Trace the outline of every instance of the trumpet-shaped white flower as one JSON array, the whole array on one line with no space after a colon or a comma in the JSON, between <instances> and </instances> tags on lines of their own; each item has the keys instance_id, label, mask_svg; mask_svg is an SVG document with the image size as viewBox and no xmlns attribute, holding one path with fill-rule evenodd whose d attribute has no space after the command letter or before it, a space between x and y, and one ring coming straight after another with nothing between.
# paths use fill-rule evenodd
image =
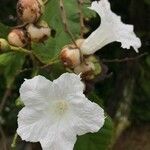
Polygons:
<instances>
[{"instance_id":1,"label":"trumpet-shaped white flower","mask_svg":"<svg viewBox=\"0 0 150 150\"><path fill-rule=\"evenodd\" d=\"M121 17L117 15L111 11L110 4L108 1L109 0L101 0L98 2L96 1L92 2L92 4L90 8L91 9L97 12L101 18L101 25L86 39L85 40L81 46L81 49L82 53L86 55L95 53L98 50L108 44L115 41L120 42L121 42L121 47L124 48L130 49L130 45L131 46L136 50L134 51L138 52L138 48L141 47L141 43L140 39L136 36L133 30L133 25L123 24L125 23L121 22Z\"/></svg>"},{"instance_id":2,"label":"trumpet-shaped white flower","mask_svg":"<svg viewBox=\"0 0 150 150\"><path fill-rule=\"evenodd\" d=\"M23 140L33 142L40 142L44 150L72 150L76 141L76 135L82 135L88 132L96 132L103 126L104 122L104 112L102 108L95 103L88 100L83 93L84 85L81 81L80 76L73 74L69 73L65 73L57 79L52 82L40 75L28 80L26 79L22 85L20 89L20 96L25 105L25 107L19 112L18 117L18 127L17 132Z\"/></svg>"}]
</instances>

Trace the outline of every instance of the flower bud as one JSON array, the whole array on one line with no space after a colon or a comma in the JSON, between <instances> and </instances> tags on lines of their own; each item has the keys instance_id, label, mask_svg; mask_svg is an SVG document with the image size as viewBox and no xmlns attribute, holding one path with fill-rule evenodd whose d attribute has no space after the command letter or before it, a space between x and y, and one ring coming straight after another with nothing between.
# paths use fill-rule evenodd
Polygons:
<instances>
[{"instance_id":1,"label":"flower bud","mask_svg":"<svg viewBox=\"0 0 150 150\"><path fill-rule=\"evenodd\" d=\"M30 24L26 27L27 31L27 32L31 40L31 41L36 42L42 42L47 39L50 35L51 33L51 31L47 24L43 24L43 25L36 26L32 24Z\"/></svg>"},{"instance_id":2,"label":"flower bud","mask_svg":"<svg viewBox=\"0 0 150 150\"><path fill-rule=\"evenodd\" d=\"M22 29L13 29L8 35L8 40L9 44L10 44L14 46L21 47L25 47L26 46L28 42L28 38L26 32Z\"/></svg>"},{"instance_id":3,"label":"flower bud","mask_svg":"<svg viewBox=\"0 0 150 150\"><path fill-rule=\"evenodd\" d=\"M84 40L85 39L79 39L75 41L76 45L75 44L71 44L64 47L61 52L60 57L64 65L65 66L69 68L73 68L77 66L81 63L81 54L79 49Z\"/></svg>"},{"instance_id":4,"label":"flower bud","mask_svg":"<svg viewBox=\"0 0 150 150\"><path fill-rule=\"evenodd\" d=\"M91 80L95 78L95 76L96 76L101 73L101 67L99 61L95 58L97 57L95 57L91 55L91 56L88 57L83 60L85 61L81 63L81 64L74 68L74 72L77 74L83 73L81 75L83 79L87 80Z\"/></svg>"},{"instance_id":5,"label":"flower bud","mask_svg":"<svg viewBox=\"0 0 150 150\"><path fill-rule=\"evenodd\" d=\"M8 42L7 41L7 40L0 38L0 51L3 50L1 51L6 51L10 49L10 46Z\"/></svg>"},{"instance_id":6,"label":"flower bud","mask_svg":"<svg viewBox=\"0 0 150 150\"><path fill-rule=\"evenodd\" d=\"M75 48L74 45L68 45L64 47L61 52L60 57L64 65L65 66L69 68L73 68L77 66L81 63L80 57L80 53L79 49Z\"/></svg>"},{"instance_id":7,"label":"flower bud","mask_svg":"<svg viewBox=\"0 0 150 150\"><path fill-rule=\"evenodd\" d=\"M44 4L42 0L19 0L17 4L17 13L20 20L24 23L34 23L38 21L43 12L44 6Z\"/></svg>"}]
</instances>

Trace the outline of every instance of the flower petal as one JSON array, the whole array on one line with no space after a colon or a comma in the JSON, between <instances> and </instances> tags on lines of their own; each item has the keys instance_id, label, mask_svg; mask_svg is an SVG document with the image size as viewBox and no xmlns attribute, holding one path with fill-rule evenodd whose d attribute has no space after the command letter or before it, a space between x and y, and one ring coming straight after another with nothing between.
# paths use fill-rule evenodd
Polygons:
<instances>
[{"instance_id":1,"label":"flower petal","mask_svg":"<svg viewBox=\"0 0 150 150\"><path fill-rule=\"evenodd\" d=\"M63 122L62 119L59 123L54 126L53 127L51 130L47 131L47 134L40 142L42 146L43 150L51 150L49 149L56 150L73 150L73 148L77 138L76 137L76 133L70 128L69 124L66 123L68 122Z\"/></svg>"},{"instance_id":2,"label":"flower petal","mask_svg":"<svg viewBox=\"0 0 150 150\"><path fill-rule=\"evenodd\" d=\"M30 108L25 107L19 112L18 117L18 127L17 131L18 135L20 135L21 139L26 141L37 142L43 138L44 138L47 133L47 131L50 127L48 126L52 126L54 121L52 117L52 114L48 119L47 116L44 112L35 110Z\"/></svg>"},{"instance_id":3,"label":"flower petal","mask_svg":"<svg viewBox=\"0 0 150 150\"><path fill-rule=\"evenodd\" d=\"M121 47L123 48L130 49L131 45L135 50L137 53L139 48L141 47L141 43L140 39L136 36L133 30L133 25L124 24L121 20L120 16L117 15L111 11L110 4L108 1L109 0L101 0L98 2L96 1L92 2L92 4L90 8L91 9L97 12L101 18L101 23L100 27L96 30L86 39L85 40L81 46L81 50L83 54L87 55L95 53L98 50L108 44L115 41L120 42L121 42Z\"/></svg>"},{"instance_id":4,"label":"flower petal","mask_svg":"<svg viewBox=\"0 0 150 150\"><path fill-rule=\"evenodd\" d=\"M74 127L74 131L75 129L78 135L82 135L89 132L93 133L94 132L98 132L100 128L104 125L105 116L104 115L104 111L100 106L95 103L90 101L85 97L77 96L79 97L75 97L70 101L72 108L73 111L72 112L73 116L72 123Z\"/></svg>"},{"instance_id":5,"label":"flower petal","mask_svg":"<svg viewBox=\"0 0 150 150\"><path fill-rule=\"evenodd\" d=\"M54 86L57 86L57 92L61 99L65 99L68 95L74 95L83 94L84 89L85 87L82 81L81 80L80 75L77 75L73 73L65 73L63 74L57 79L52 82L56 85Z\"/></svg>"},{"instance_id":6,"label":"flower petal","mask_svg":"<svg viewBox=\"0 0 150 150\"><path fill-rule=\"evenodd\" d=\"M39 75L31 79L26 79L22 85L21 86L20 91L20 95L21 99L24 103L27 106L31 106L37 108L35 109L40 109L44 107L46 107L49 102L50 99L53 99L52 95L53 93L53 89L52 82L45 78L45 77Z\"/></svg>"}]
</instances>

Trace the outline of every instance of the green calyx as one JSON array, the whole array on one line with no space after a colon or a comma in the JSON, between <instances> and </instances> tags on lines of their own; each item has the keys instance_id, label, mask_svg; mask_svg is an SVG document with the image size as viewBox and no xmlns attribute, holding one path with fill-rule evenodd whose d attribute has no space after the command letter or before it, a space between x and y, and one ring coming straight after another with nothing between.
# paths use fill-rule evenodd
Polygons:
<instances>
[{"instance_id":1,"label":"green calyx","mask_svg":"<svg viewBox=\"0 0 150 150\"><path fill-rule=\"evenodd\" d=\"M8 51L10 48L10 46L8 42L7 41L7 40L0 38L0 50L3 51Z\"/></svg>"}]
</instances>

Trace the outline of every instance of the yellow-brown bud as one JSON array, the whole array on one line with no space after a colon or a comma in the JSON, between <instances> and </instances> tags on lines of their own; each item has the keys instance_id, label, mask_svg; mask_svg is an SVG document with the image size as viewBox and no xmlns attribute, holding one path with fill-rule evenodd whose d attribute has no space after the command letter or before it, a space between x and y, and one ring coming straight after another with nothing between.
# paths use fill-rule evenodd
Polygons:
<instances>
[{"instance_id":1,"label":"yellow-brown bud","mask_svg":"<svg viewBox=\"0 0 150 150\"><path fill-rule=\"evenodd\" d=\"M51 31L47 24L43 25L40 25L36 26L32 24L30 24L26 27L29 38L30 36L31 41L36 42L42 42L47 39L48 39L49 35L50 37Z\"/></svg>"},{"instance_id":2,"label":"yellow-brown bud","mask_svg":"<svg viewBox=\"0 0 150 150\"><path fill-rule=\"evenodd\" d=\"M84 40L85 39L79 39L74 42L77 44L70 44L66 46L61 50L60 57L64 65L65 66L69 68L74 68L80 64L81 64L81 59L82 55L81 57L80 49L79 49Z\"/></svg>"},{"instance_id":3,"label":"yellow-brown bud","mask_svg":"<svg viewBox=\"0 0 150 150\"><path fill-rule=\"evenodd\" d=\"M17 4L17 10L18 18L24 23L34 23L38 21L42 14L43 13L43 9L44 5L42 0L19 0Z\"/></svg>"},{"instance_id":4,"label":"yellow-brown bud","mask_svg":"<svg viewBox=\"0 0 150 150\"><path fill-rule=\"evenodd\" d=\"M63 62L64 66L68 67L69 68L73 68L77 66L81 63L80 57L80 53L79 49L75 48L73 47L75 46L69 45L67 46L65 46L62 50L60 54L61 61Z\"/></svg>"},{"instance_id":5,"label":"yellow-brown bud","mask_svg":"<svg viewBox=\"0 0 150 150\"><path fill-rule=\"evenodd\" d=\"M26 46L28 42L28 38L26 32L22 29L13 29L8 35L8 40L9 44L10 44L14 46L21 47L25 47Z\"/></svg>"}]
</instances>

